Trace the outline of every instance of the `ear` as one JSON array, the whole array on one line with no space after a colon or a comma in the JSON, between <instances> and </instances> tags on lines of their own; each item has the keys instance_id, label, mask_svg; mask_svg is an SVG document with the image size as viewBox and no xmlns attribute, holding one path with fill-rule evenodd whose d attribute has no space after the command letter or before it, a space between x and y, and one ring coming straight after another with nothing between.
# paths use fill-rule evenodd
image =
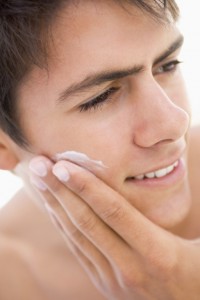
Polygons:
<instances>
[{"instance_id":1,"label":"ear","mask_svg":"<svg viewBox=\"0 0 200 300\"><path fill-rule=\"evenodd\" d=\"M12 170L15 168L19 161L16 154L14 150L13 143L14 143L9 136L7 136L0 128L0 169L7 170Z\"/></svg>"}]
</instances>

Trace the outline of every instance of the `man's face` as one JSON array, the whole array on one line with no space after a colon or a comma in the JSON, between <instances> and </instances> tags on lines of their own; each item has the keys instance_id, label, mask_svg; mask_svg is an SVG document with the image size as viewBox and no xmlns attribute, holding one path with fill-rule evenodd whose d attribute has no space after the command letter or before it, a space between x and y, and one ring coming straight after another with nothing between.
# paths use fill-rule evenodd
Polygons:
<instances>
[{"instance_id":1,"label":"man's face","mask_svg":"<svg viewBox=\"0 0 200 300\"><path fill-rule=\"evenodd\" d=\"M186 136L189 123L189 110L183 80L177 62L181 44L180 33L173 24L160 24L131 5L125 10L113 1L83 1L76 5L69 6L58 15L56 20L52 27L53 41L50 53L49 72L35 67L21 86L18 93L20 118L25 135L28 139L34 153L43 154L51 157L57 153L71 150L85 153L93 159L100 160L108 167L103 176L104 181L124 195L134 206L150 219L161 226L169 228L181 221L189 209L190 201L185 162ZM28 154L21 159L27 159ZM164 172L170 173L164 176ZM155 171L165 168L159 172Z\"/></svg>"}]
</instances>

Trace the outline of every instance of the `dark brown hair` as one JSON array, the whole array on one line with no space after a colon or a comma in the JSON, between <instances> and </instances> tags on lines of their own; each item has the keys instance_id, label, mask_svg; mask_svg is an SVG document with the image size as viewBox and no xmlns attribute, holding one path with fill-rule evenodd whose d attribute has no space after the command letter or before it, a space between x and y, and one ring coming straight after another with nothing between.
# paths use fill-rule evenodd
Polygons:
<instances>
[{"instance_id":1,"label":"dark brown hair","mask_svg":"<svg viewBox=\"0 0 200 300\"><path fill-rule=\"evenodd\" d=\"M48 47L47 34L56 12L60 10L61 6L74 1L64 0L0 0L0 128L6 133L19 145L26 148L29 144L23 134L23 130L20 128L17 114L16 91L20 83L30 70L33 64L43 68L46 64L48 53ZM179 14L178 8L174 0L126 0L129 4L134 5L158 20L167 19L168 13L176 21ZM115 0L123 4L125 1Z\"/></svg>"}]
</instances>

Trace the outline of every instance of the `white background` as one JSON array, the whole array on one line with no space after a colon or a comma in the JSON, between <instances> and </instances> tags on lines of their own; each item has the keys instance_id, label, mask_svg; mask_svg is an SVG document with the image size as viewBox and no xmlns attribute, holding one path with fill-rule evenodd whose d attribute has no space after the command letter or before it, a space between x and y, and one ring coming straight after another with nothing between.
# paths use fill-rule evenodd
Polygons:
<instances>
[{"instance_id":1,"label":"white background","mask_svg":"<svg viewBox=\"0 0 200 300\"><path fill-rule=\"evenodd\" d=\"M184 33L185 39L185 45L183 49L181 58L184 61L183 70L186 81L191 103L193 114L193 124L200 123L200 76L199 72L200 68L200 25L199 4L199 0L177 0L180 7L182 17L180 21L180 30ZM0 171L0 207L6 204L12 196L22 185L22 183L20 179L6 171Z\"/></svg>"}]
</instances>

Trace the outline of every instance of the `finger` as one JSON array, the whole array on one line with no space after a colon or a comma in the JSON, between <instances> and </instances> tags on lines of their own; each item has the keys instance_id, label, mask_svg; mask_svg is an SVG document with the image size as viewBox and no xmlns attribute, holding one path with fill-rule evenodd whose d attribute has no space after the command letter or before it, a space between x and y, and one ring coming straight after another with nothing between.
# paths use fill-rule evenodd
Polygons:
<instances>
[{"instance_id":1,"label":"finger","mask_svg":"<svg viewBox=\"0 0 200 300\"><path fill-rule=\"evenodd\" d=\"M101 180L88 171L72 163L65 161L61 161L53 166L53 173L72 191L87 203L98 216L130 245L139 251L140 254L147 255L149 252L149 248L157 250L162 250L166 252L166 244L171 237L170 235L146 218L118 193L112 189ZM62 189L59 192L61 200L62 198Z\"/></svg>"},{"instance_id":2,"label":"finger","mask_svg":"<svg viewBox=\"0 0 200 300\"><path fill-rule=\"evenodd\" d=\"M69 227L66 231L67 224L66 226L66 219L65 221L65 225L63 225L63 223L57 216L48 204L47 203L46 208L46 209L54 225L58 228L60 233L65 241L68 247L71 252L76 258L80 264L89 276L94 277L95 279L99 278L99 276L94 263L93 262L92 256L90 254L89 258L86 255L84 255L80 248L82 248L78 242L78 240L71 239L72 234L69 234L70 230ZM68 228L69 226L70 221L68 222ZM72 227L71 225L70 223L70 227Z\"/></svg>"},{"instance_id":3,"label":"finger","mask_svg":"<svg viewBox=\"0 0 200 300\"><path fill-rule=\"evenodd\" d=\"M99 289L103 282L105 287L105 281L109 285L112 280L112 285L114 284L115 278L112 267L106 258L102 254L72 223L63 209L59 202L56 201L56 211L54 203L54 211L51 206L55 201L55 199L52 195L48 190L49 189L44 188L44 184L40 180L38 186L38 180L33 175L30 181L35 183L40 189L40 193L37 188L37 190L42 198L46 209L52 222L58 229L63 238L68 246L70 250L79 262L90 278Z\"/></svg>"},{"instance_id":4,"label":"finger","mask_svg":"<svg viewBox=\"0 0 200 300\"><path fill-rule=\"evenodd\" d=\"M50 199L47 195L47 192L45 192L45 197L52 209L59 218L63 222L63 226L67 220L64 219L67 214L71 221L74 225L75 231L69 233L75 235L77 231L81 231L83 235L87 237L104 255L108 260L116 264L121 263L122 258L120 253L125 253L125 258L131 255L133 260L133 252L128 245L124 242L123 238L120 237L98 217L88 205L88 204L70 190L53 175L49 170L46 175L46 176L42 178L42 182L44 182L50 191L51 197ZM64 209L59 209L62 207ZM60 206L58 205L60 202Z\"/></svg>"},{"instance_id":5,"label":"finger","mask_svg":"<svg viewBox=\"0 0 200 300\"><path fill-rule=\"evenodd\" d=\"M160 257L162 262L162 257L170 248L170 240L171 236L162 230L147 219L133 207L120 195L87 170L67 161L59 161L53 168L54 174L61 180L63 184L58 184L60 183L54 179L50 173L43 175L43 179L48 186L50 186L55 196L70 214L71 219L79 228L104 254L109 260L109 256L113 258L117 261L119 258L117 248L125 250L124 245L120 243L124 240L141 255L148 260L154 260L156 256ZM87 203L90 207L103 221L98 227L96 221L100 222L99 218L94 218L95 214L89 213ZM73 201L69 201L70 198L66 197L66 192L69 193L69 189L74 194ZM116 232L114 236L112 230ZM169 249L165 248L169 245ZM106 228L105 222L108 226ZM120 235L121 240L118 239ZM45 161L43 157L43 162Z\"/></svg>"}]
</instances>

